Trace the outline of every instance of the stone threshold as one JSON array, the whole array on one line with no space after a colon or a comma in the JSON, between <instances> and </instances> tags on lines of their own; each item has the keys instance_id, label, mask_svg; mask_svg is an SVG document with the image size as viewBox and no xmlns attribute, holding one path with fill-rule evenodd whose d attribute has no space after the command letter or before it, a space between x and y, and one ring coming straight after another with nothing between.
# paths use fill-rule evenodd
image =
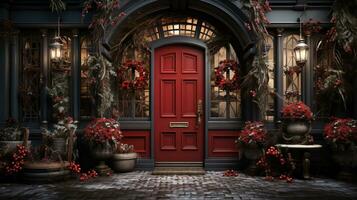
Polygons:
<instances>
[{"instance_id":1,"label":"stone threshold","mask_svg":"<svg viewBox=\"0 0 357 200\"><path fill-rule=\"evenodd\" d=\"M203 167L155 167L152 173L154 175L204 175L205 173L205 169L204 171Z\"/></svg>"}]
</instances>

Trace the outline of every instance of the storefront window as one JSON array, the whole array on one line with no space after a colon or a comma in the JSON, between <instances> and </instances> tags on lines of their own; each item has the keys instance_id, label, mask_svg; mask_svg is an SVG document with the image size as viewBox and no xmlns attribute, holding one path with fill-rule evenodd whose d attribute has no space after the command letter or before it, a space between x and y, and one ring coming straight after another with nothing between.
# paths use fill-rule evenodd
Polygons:
<instances>
[{"instance_id":1,"label":"storefront window","mask_svg":"<svg viewBox=\"0 0 357 200\"><path fill-rule=\"evenodd\" d=\"M41 55L41 34L37 31L24 31L22 35L21 44L21 49L22 55L21 62L22 68L21 66L20 87L20 100L22 121L26 122L39 120L40 104L40 95L41 87L40 89L41 69L40 59Z\"/></svg>"},{"instance_id":2,"label":"storefront window","mask_svg":"<svg viewBox=\"0 0 357 200\"><path fill-rule=\"evenodd\" d=\"M147 55L149 55L147 51L135 49L137 48L128 47L125 51L122 57L118 70L122 67L128 63L139 63L143 68L147 74L145 81L146 85L145 86L136 88L137 89L123 87L123 84L115 83L117 89L116 108L118 110L120 119L128 119L145 120L149 119L150 115L150 94L149 90L150 86L149 76L150 70L150 60ZM138 78L140 75L140 70L130 70L121 71L122 75L129 81Z\"/></svg>"},{"instance_id":3,"label":"storefront window","mask_svg":"<svg viewBox=\"0 0 357 200\"><path fill-rule=\"evenodd\" d=\"M50 61L50 84L49 93L51 98L52 108L52 114L51 116L54 121L56 121L68 115L70 111L70 86L69 88L71 73L71 59L72 55L71 46L71 38L69 32L63 31L61 37L61 44L63 45L61 49L61 56L59 59L55 59L51 58ZM49 35L51 39L58 33L55 31L51 31Z\"/></svg>"},{"instance_id":4,"label":"storefront window","mask_svg":"<svg viewBox=\"0 0 357 200\"><path fill-rule=\"evenodd\" d=\"M223 47L218 50L214 55L212 55L210 59L211 63L211 100L210 117L213 119L236 119L241 117L241 113L240 90L235 90L229 91L221 89L215 85L215 69L218 65L220 61L227 60L237 60L236 55L231 45L227 45L227 47ZM230 76L230 80L234 75L234 73L228 73L224 76Z\"/></svg>"},{"instance_id":5,"label":"storefront window","mask_svg":"<svg viewBox=\"0 0 357 200\"><path fill-rule=\"evenodd\" d=\"M283 66L284 70L283 81L284 99L284 103L292 102L293 101L300 100L301 94L301 69L296 63L294 55L294 49L297 43L298 43L299 35L293 34L289 35L284 36L283 44Z\"/></svg>"},{"instance_id":6,"label":"storefront window","mask_svg":"<svg viewBox=\"0 0 357 200\"><path fill-rule=\"evenodd\" d=\"M346 99L345 94L346 81L344 79L345 74L340 66L337 64L335 59L340 57L339 52L334 52L333 43L327 41L326 36L322 35L315 35L312 39L313 46L312 51L314 57L312 65L314 72L314 95L313 108L318 118L329 117L327 116L335 115L340 112L344 110L344 104Z\"/></svg>"},{"instance_id":7,"label":"storefront window","mask_svg":"<svg viewBox=\"0 0 357 200\"><path fill-rule=\"evenodd\" d=\"M81 44L81 70L80 101L80 115L82 119L90 118L94 113L92 113L93 111L93 101L91 94L91 80L89 74L88 58L90 54L93 50L93 46L91 40L91 39L86 36L85 36L81 38L80 46Z\"/></svg>"},{"instance_id":8,"label":"storefront window","mask_svg":"<svg viewBox=\"0 0 357 200\"><path fill-rule=\"evenodd\" d=\"M271 90L274 90L275 86L274 85L274 80L275 78L274 73L275 68L274 57L274 46L273 39L269 37L266 41L265 52L265 56L267 56L267 61L268 67L269 73L268 71L269 79L268 83L270 91ZM269 121L273 121L274 119L274 96L269 94L268 97L267 107L266 114L266 120Z\"/></svg>"}]
</instances>

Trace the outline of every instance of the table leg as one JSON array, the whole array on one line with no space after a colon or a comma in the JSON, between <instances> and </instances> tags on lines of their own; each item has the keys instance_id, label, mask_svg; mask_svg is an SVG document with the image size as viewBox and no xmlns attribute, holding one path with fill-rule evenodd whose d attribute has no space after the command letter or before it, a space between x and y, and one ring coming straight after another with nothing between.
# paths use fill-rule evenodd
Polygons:
<instances>
[{"instance_id":1,"label":"table leg","mask_svg":"<svg viewBox=\"0 0 357 200\"><path fill-rule=\"evenodd\" d=\"M311 156L309 152L305 152L303 156L302 167L303 165L303 177L304 179L308 179L312 178L310 176L310 158Z\"/></svg>"}]
</instances>

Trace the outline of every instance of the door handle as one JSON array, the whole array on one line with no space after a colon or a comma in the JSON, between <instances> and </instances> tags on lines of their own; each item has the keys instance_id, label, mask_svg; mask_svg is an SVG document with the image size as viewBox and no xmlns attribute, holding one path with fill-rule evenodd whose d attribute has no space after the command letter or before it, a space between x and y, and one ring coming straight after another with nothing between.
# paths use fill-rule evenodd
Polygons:
<instances>
[{"instance_id":1,"label":"door handle","mask_svg":"<svg viewBox=\"0 0 357 200\"><path fill-rule=\"evenodd\" d=\"M201 125L202 118L201 120L201 118L203 110L202 100L200 98L197 103L197 124L196 122L197 127Z\"/></svg>"}]
</instances>

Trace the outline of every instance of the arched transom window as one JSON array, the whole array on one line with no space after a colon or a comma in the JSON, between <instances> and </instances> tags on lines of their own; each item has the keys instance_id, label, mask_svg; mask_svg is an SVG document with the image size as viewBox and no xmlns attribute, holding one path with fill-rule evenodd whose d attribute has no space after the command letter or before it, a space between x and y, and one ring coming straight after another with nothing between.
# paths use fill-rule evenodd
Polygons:
<instances>
[{"instance_id":1,"label":"arched transom window","mask_svg":"<svg viewBox=\"0 0 357 200\"><path fill-rule=\"evenodd\" d=\"M197 38L204 41L208 41L215 37L216 34L215 29L212 25L207 22L199 20L195 18L189 17L179 18L169 17L165 17L157 21L155 26L150 29L147 34L146 37L148 41L153 41L158 39L165 38L173 36L184 36L188 37Z\"/></svg>"}]
</instances>

